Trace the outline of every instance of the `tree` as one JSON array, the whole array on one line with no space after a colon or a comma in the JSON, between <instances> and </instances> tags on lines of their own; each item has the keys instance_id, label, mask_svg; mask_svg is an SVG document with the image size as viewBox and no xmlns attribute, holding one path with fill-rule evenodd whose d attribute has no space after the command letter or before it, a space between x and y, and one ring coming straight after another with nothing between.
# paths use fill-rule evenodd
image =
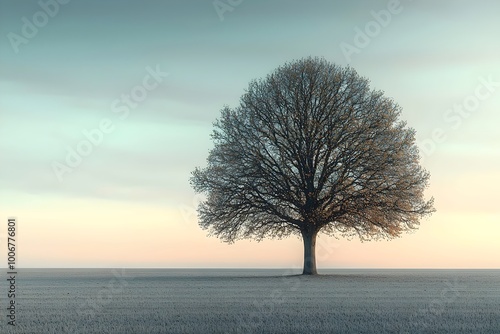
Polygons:
<instances>
[{"instance_id":1,"label":"tree","mask_svg":"<svg viewBox=\"0 0 500 334\"><path fill-rule=\"evenodd\" d=\"M433 199L424 200L424 190L428 185L429 173L420 166L418 149L415 143L415 131L399 118L402 109L391 99L383 96L383 92L370 89L368 80L359 76L354 69L340 67L321 58L307 58L282 65L264 79L252 81L236 108L223 107L219 120L215 121L212 136L214 147L209 153L206 168L195 168L190 181L196 192L206 193L206 199L198 207L199 224L203 229L229 243L242 238L254 238L259 241L266 237L283 238L293 234L303 238L304 250L303 274L316 274L315 243L319 232L332 236L359 237L362 241L381 238L393 238L418 227L420 218L434 212Z\"/></svg>"}]
</instances>

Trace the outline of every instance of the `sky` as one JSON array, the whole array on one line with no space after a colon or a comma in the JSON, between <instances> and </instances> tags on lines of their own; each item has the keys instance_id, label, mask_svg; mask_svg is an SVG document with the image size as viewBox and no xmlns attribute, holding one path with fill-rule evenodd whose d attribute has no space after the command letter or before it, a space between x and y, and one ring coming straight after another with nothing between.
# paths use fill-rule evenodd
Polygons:
<instances>
[{"instance_id":1,"label":"sky","mask_svg":"<svg viewBox=\"0 0 500 334\"><path fill-rule=\"evenodd\" d=\"M351 66L369 80L373 89L382 90L403 108L401 118L416 130L423 166L432 174L426 197L434 196L436 212L429 218L423 219L419 229L394 240L365 242L319 236L317 248L318 268L500 268L500 212L498 205L500 178L500 44L498 40L500 3L496 1L325 1L230 0L202 1L120 1L76 0L0 1L0 247L5 248L8 217L17 217L17 260L20 267L156 267L301 268L303 259L302 241L296 237L258 242L246 240L227 245L198 227L195 208L202 198L192 190L188 180L194 167L204 167L211 146L212 125L224 105L235 107L251 80L263 77L285 62L315 55L342 66ZM0 262L5 267L7 254L3 251Z\"/></svg>"}]
</instances>

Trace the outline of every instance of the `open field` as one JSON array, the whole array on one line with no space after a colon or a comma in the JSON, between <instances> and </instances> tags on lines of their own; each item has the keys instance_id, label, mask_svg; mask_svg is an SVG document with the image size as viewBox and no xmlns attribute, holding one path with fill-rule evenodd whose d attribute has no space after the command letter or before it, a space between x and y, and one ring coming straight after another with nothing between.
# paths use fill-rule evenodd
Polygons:
<instances>
[{"instance_id":1,"label":"open field","mask_svg":"<svg viewBox=\"0 0 500 334\"><path fill-rule=\"evenodd\" d=\"M16 328L6 325L6 282L3 278L0 286L2 298L0 332L5 333L500 333L500 270L353 270L341 269L320 271L323 275L316 277L305 277L294 275L297 271L282 269L269 270L159 269L25 269L19 271L17 282Z\"/></svg>"}]
</instances>

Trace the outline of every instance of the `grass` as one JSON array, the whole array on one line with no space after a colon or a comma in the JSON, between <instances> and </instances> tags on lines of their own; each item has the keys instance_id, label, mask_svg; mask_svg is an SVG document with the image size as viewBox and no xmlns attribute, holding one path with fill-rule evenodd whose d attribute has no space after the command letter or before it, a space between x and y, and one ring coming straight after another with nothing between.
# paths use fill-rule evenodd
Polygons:
<instances>
[{"instance_id":1,"label":"grass","mask_svg":"<svg viewBox=\"0 0 500 334\"><path fill-rule=\"evenodd\" d=\"M7 326L4 306L0 326L1 333L454 333L500 333L500 271L396 270L340 270L322 271L329 274L314 277L294 275L285 270L251 272L251 271L128 270L126 274L118 274L109 270L58 271L27 270L19 274L18 289L17 327ZM0 289L5 292L5 283Z\"/></svg>"}]
</instances>

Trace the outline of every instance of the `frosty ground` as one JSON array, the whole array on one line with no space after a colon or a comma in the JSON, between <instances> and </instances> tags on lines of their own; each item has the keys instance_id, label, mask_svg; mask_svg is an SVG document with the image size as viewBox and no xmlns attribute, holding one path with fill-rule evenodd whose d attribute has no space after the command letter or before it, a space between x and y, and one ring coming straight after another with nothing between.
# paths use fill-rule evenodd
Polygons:
<instances>
[{"instance_id":1,"label":"frosty ground","mask_svg":"<svg viewBox=\"0 0 500 334\"><path fill-rule=\"evenodd\" d=\"M353 270L341 269L319 270L322 275L313 277L297 275L298 271L285 269L255 270L110 269L47 270L25 269L18 272L17 327L7 326L6 307L2 306L0 332L5 333L500 333L500 270ZM3 281L0 288L4 292L7 286ZM4 305L7 299L0 299Z\"/></svg>"}]
</instances>

